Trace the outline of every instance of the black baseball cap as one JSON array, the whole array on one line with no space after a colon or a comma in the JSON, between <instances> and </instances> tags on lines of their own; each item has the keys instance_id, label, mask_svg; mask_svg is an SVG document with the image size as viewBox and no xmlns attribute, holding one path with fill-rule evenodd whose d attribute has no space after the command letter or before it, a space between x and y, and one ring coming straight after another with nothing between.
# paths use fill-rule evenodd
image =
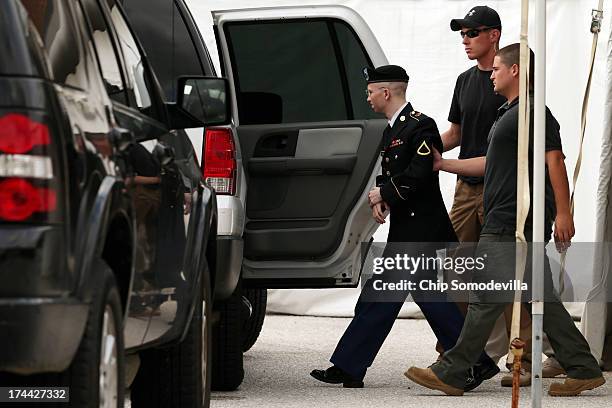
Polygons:
<instances>
[{"instance_id":1,"label":"black baseball cap","mask_svg":"<svg viewBox=\"0 0 612 408\"><path fill-rule=\"evenodd\" d=\"M409 82L409 77L405 70L401 67L396 65L384 65L374 69L370 67L364 67L362 72L367 83L388 82Z\"/></svg>"},{"instance_id":2,"label":"black baseball cap","mask_svg":"<svg viewBox=\"0 0 612 408\"><path fill-rule=\"evenodd\" d=\"M497 12L493 9L487 6L475 6L469 11L463 19L452 19L450 23L451 30L458 31L463 27L470 28L475 28L482 26L501 29L501 21Z\"/></svg>"}]
</instances>

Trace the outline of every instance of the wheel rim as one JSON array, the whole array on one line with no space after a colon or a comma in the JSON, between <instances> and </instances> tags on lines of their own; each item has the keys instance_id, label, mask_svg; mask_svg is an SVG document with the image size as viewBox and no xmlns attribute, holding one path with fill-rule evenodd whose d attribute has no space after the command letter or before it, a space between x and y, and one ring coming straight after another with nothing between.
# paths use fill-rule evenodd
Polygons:
<instances>
[{"instance_id":1,"label":"wheel rim","mask_svg":"<svg viewBox=\"0 0 612 408\"><path fill-rule=\"evenodd\" d=\"M117 407L118 399L118 375L117 346L116 342L117 336L114 316L111 306L107 305L104 312L101 342L99 376L99 407L106 408Z\"/></svg>"},{"instance_id":2,"label":"wheel rim","mask_svg":"<svg viewBox=\"0 0 612 408\"><path fill-rule=\"evenodd\" d=\"M202 360L201 366L202 384L202 397L205 402L206 394L207 374L208 349L207 344L209 343L207 325L206 304L206 300L203 300L202 303Z\"/></svg>"}]
</instances>

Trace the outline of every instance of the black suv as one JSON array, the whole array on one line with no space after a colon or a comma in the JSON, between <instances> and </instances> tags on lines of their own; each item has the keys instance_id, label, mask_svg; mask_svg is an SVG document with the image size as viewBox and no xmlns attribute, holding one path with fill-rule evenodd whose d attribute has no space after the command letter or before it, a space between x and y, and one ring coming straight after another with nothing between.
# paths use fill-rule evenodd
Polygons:
<instances>
[{"instance_id":1,"label":"black suv","mask_svg":"<svg viewBox=\"0 0 612 408\"><path fill-rule=\"evenodd\" d=\"M233 138L234 128L233 123L225 126L191 128L179 132L192 142L196 149L203 175L215 188L219 210L219 228L217 238L217 265L211 277L215 322L212 332L212 390L234 390L241 384L244 376L243 353L251 348L257 340L265 318L267 295L266 288L243 287L240 276L243 253L243 244L241 232L244 227L244 215L239 196L244 194L244 189L237 186L242 182L236 171L242 165ZM208 50L197 26L184 0L120 0L135 31L142 41L143 46L158 76L161 86L168 101L176 102L177 94L176 90L177 78L184 76L216 76L215 69Z\"/></svg>"},{"instance_id":2,"label":"black suv","mask_svg":"<svg viewBox=\"0 0 612 408\"><path fill-rule=\"evenodd\" d=\"M0 145L0 386L69 386L71 407L123 407L126 361L131 369L141 365L132 383L132 407L208 407L210 380L210 271L214 269L216 249L216 200L213 191L204 184L189 139L173 129L228 123L227 81L220 78L188 77L178 78L176 103L165 103L159 84L140 45L115 0L5 0L0 3Z\"/></svg>"}]
</instances>

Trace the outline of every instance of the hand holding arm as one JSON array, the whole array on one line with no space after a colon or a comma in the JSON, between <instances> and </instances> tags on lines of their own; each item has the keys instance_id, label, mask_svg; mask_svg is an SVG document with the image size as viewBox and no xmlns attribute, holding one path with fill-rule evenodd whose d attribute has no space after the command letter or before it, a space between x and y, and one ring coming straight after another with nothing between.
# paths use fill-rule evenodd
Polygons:
<instances>
[{"instance_id":1,"label":"hand holding arm","mask_svg":"<svg viewBox=\"0 0 612 408\"><path fill-rule=\"evenodd\" d=\"M433 171L443 171L460 175L467 176L480 177L484 176L486 163L486 157L484 156L467 159L443 159L439 152L434 147L433 152L434 162Z\"/></svg>"}]
</instances>

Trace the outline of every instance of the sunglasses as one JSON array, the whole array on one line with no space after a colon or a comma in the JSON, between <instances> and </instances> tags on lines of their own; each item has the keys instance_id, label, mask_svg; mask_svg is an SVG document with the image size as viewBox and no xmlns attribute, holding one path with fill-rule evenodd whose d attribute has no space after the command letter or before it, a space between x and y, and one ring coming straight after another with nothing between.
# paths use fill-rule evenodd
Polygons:
<instances>
[{"instance_id":1,"label":"sunglasses","mask_svg":"<svg viewBox=\"0 0 612 408\"><path fill-rule=\"evenodd\" d=\"M489 31L489 30L497 28L498 27L486 27L488 28L478 29L471 29L464 31L459 31L462 39L466 36L469 38L473 38L478 37L481 32Z\"/></svg>"}]
</instances>

